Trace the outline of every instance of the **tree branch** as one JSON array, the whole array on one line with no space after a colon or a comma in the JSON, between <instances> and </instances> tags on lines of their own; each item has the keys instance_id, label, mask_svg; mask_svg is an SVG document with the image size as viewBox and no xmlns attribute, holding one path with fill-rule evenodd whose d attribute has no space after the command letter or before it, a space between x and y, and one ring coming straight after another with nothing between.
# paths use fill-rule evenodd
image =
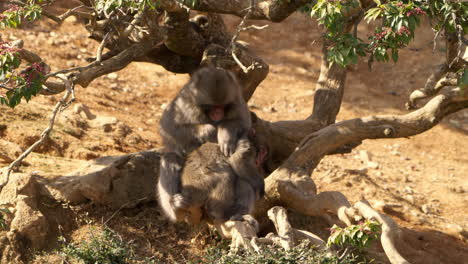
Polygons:
<instances>
[{"instance_id":1,"label":"tree branch","mask_svg":"<svg viewBox=\"0 0 468 264\"><path fill-rule=\"evenodd\" d=\"M53 110L49 123L49 125L42 133L40 139L33 144L22 154L15 160L10 164L2 174L5 178L4 182L0 184L0 192L5 185L9 182L10 175L13 169L19 166L24 159L33 151L39 146L43 144L50 134L53 129L55 123L55 119L59 111L62 110L70 104L74 100L73 83L69 80L64 80L65 84L67 88L66 92L62 98L56 105ZM68 97L72 96L72 100L68 101Z\"/></svg>"},{"instance_id":2,"label":"tree branch","mask_svg":"<svg viewBox=\"0 0 468 264\"><path fill-rule=\"evenodd\" d=\"M288 1L268 0L257 1L248 18L250 19L263 20L269 20L275 22L280 22L296 11L299 7L312 2L305 0L292 0ZM236 1L220 0L200 0L196 1L182 0L180 2L194 10L198 11L219 13L235 15L239 17L244 17L248 11L251 4L251 0L240 0ZM161 5L163 9L168 10L181 9L181 6L177 5L176 0L162 0ZM312 1L314 4L316 1Z\"/></svg>"}]
</instances>

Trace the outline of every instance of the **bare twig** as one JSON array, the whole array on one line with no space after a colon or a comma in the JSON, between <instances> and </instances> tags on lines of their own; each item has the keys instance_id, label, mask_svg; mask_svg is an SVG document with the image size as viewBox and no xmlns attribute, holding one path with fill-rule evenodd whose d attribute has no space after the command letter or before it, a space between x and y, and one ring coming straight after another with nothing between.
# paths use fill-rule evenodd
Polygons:
<instances>
[{"instance_id":1,"label":"bare twig","mask_svg":"<svg viewBox=\"0 0 468 264\"><path fill-rule=\"evenodd\" d=\"M62 70L47 74L45 77L46 79L50 77L56 76L60 74L70 73L71 72L76 71L81 72L95 66L99 64L98 60L93 62L85 66L74 67L72 68Z\"/></svg>"},{"instance_id":2,"label":"bare twig","mask_svg":"<svg viewBox=\"0 0 468 264\"><path fill-rule=\"evenodd\" d=\"M110 36L111 36L112 31L108 31L110 32L107 32L100 44L97 50L96 58L96 62L101 62L102 60L102 54L103 50L106 45L108 41Z\"/></svg>"},{"instance_id":3,"label":"bare twig","mask_svg":"<svg viewBox=\"0 0 468 264\"><path fill-rule=\"evenodd\" d=\"M238 25L237 28L236 34L232 37L230 45L231 54L234 60L243 71L245 73L247 73L254 68L255 68L255 63L252 63L250 66L246 67L239 59L236 54L237 48L237 41L241 32L244 31L252 29L263 29L267 27L269 25L259 26L252 25L250 26L244 27L244 25L249 17L253 11L255 7L255 0L251 0L250 5L247 12L242 19Z\"/></svg>"},{"instance_id":4,"label":"bare twig","mask_svg":"<svg viewBox=\"0 0 468 264\"><path fill-rule=\"evenodd\" d=\"M56 16L52 14L46 10L42 10L42 14L52 20L58 23L62 22L67 18L73 15L84 18L91 19L95 16L91 13L94 11L91 7L88 7L84 5L79 5L81 6L78 6L68 10L64 13L62 15ZM89 10L92 12L84 12L78 11L76 10L81 9L84 8Z\"/></svg>"},{"instance_id":5,"label":"bare twig","mask_svg":"<svg viewBox=\"0 0 468 264\"><path fill-rule=\"evenodd\" d=\"M0 88L6 89L6 90L11 91L14 90L4 85L1 85L0 83Z\"/></svg>"},{"instance_id":6,"label":"bare twig","mask_svg":"<svg viewBox=\"0 0 468 264\"><path fill-rule=\"evenodd\" d=\"M18 167L25 158L48 138L53 129L56 117L59 112L71 103L67 101L69 97L74 94L73 89L74 84L69 80L65 78L60 78L63 79L67 88L66 92L62 98L56 105L53 110L51 117L49 121L49 125L42 133L40 139L33 144L15 160L7 167L5 174L5 178L4 182L0 184L0 192L5 185L9 182L9 178L11 173L14 168Z\"/></svg>"}]
</instances>

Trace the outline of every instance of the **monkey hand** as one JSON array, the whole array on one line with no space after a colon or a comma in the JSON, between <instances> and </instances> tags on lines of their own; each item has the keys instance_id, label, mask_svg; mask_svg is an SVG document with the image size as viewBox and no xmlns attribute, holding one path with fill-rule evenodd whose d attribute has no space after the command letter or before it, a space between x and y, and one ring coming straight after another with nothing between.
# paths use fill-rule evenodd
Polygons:
<instances>
[{"instance_id":1,"label":"monkey hand","mask_svg":"<svg viewBox=\"0 0 468 264\"><path fill-rule=\"evenodd\" d=\"M218 144L222 153L227 157L230 157L236 150L237 146L237 142L235 137L231 135L227 129L219 128L218 131Z\"/></svg>"},{"instance_id":2,"label":"monkey hand","mask_svg":"<svg viewBox=\"0 0 468 264\"><path fill-rule=\"evenodd\" d=\"M256 197L257 200L263 198L265 193L265 185L263 177L260 176L255 179L251 181L252 187L254 190Z\"/></svg>"},{"instance_id":3,"label":"monkey hand","mask_svg":"<svg viewBox=\"0 0 468 264\"><path fill-rule=\"evenodd\" d=\"M183 209L188 208L190 204L189 203L182 194L179 193L172 196L171 202L172 206L176 209Z\"/></svg>"}]
</instances>

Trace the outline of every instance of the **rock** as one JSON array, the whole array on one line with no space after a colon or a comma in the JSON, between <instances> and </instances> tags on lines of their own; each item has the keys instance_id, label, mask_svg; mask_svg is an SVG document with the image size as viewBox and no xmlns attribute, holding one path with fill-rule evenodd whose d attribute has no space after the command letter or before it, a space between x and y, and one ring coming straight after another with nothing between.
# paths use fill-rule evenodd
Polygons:
<instances>
[{"instance_id":1,"label":"rock","mask_svg":"<svg viewBox=\"0 0 468 264\"><path fill-rule=\"evenodd\" d=\"M98 116L94 119L89 121L90 126L94 128L101 128L105 131L110 128L112 131L115 124L116 125L118 122L117 118L109 116ZM106 131L109 132L111 131Z\"/></svg>"},{"instance_id":2,"label":"rock","mask_svg":"<svg viewBox=\"0 0 468 264\"><path fill-rule=\"evenodd\" d=\"M70 23L74 24L78 22L78 19L74 16L71 16L67 17L64 21L64 22L69 23Z\"/></svg>"},{"instance_id":3,"label":"rock","mask_svg":"<svg viewBox=\"0 0 468 264\"><path fill-rule=\"evenodd\" d=\"M47 221L45 217L39 210L35 210L29 203L33 203L32 199L25 196L21 200L17 202L15 209L15 216L12 221L10 226L10 230L15 230L23 237L27 239L32 248L37 249L42 248L44 245L48 231L49 226Z\"/></svg>"},{"instance_id":4,"label":"rock","mask_svg":"<svg viewBox=\"0 0 468 264\"><path fill-rule=\"evenodd\" d=\"M460 186L457 186L453 187L448 188L453 192L461 194L466 193L468 192L468 188L466 187Z\"/></svg>"},{"instance_id":5,"label":"rock","mask_svg":"<svg viewBox=\"0 0 468 264\"><path fill-rule=\"evenodd\" d=\"M132 130L128 125L122 123L118 123L116 127L116 131L115 131L118 136L124 138L133 131Z\"/></svg>"},{"instance_id":6,"label":"rock","mask_svg":"<svg viewBox=\"0 0 468 264\"><path fill-rule=\"evenodd\" d=\"M0 125L0 137L3 137L5 134L6 128L7 130L7 125L1 124Z\"/></svg>"},{"instance_id":7,"label":"rock","mask_svg":"<svg viewBox=\"0 0 468 264\"><path fill-rule=\"evenodd\" d=\"M119 76L118 75L117 73L113 72L109 74L108 73L107 78L109 78L111 80L117 80Z\"/></svg>"},{"instance_id":8,"label":"rock","mask_svg":"<svg viewBox=\"0 0 468 264\"><path fill-rule=\"evenodd\" d=\"M271 107L265 107L264 106L263 111L273 113L277 112L277 109L273 106L269 106Z\"/></svg>"},{"instance_id":9,"label":"rock","mask_svg":"<svg viewBox=\"0 0 468 264\"><path fill-rule=\"evenodd\" d=\"M433 213L433 211L432 207L428 204L423 204L425 205L422 205L421 209L425 214L429 214Z\"/></svg>"},{"instance_id":10,"label":"rock","mask_svg":"<svg viewBox=\"0 0 468 264\"><path fill-rule=\"evenodd\" d=\"M372 161L372 156L370 152L369 154L369 152L365 150L361 150L360 152L359 150L359 156L361 160L365 163L368 163Z\"/></svg>"},{"instance_id":11,"label":"rock","mask_svg":"<svg viewBox=\"0 0 468 264\"><path fill-rule=\"evenodd\" d=\"M0 139L0 159L4 160L5 162L9 163L15 160L18 156L22 154L24 150L18 145L15 143Z\"/></svg>"},{"instance_id":12,"label":"rock","mask_svg":"<svg viewBox=\"0 0 468 264\"><path fill-rule=\"evenodd\" d=\"M44 179L46 191L54 199L74 204L82 202L87 199L99 204L106 205L115 208L130 208L144 201L150 201L155 199L156 174L159 169L159 151L152 150L120 156L109 156L103 157L90 161L87 165L68 175L58 178L50 180Z\"/></svg>"},{"instance_id":13,"label":"rock","mask_svg":"<svg viewBox=\"0 0 468 264\"><path fill-rule=\"evenodd\" d=\"M415 199L413 195L407 195L404 197L409 203L413 204L415 203Z\"/></svg>"},{"instance_id":14,"label":"rock","mask_svg":"<svg viewBox=\"0 0 468 264\"><path fill-rule=\"evenodd\" d=\"M30 254L32 249L41 249L45 244L49 229L49 225L46 218L38 208L39 186L38 182L35 177L29 174L15 174L3 188L0 194L0 204L7 205L12 215L8 217L12 219L9 228L7 235L12 246L19 249L18 254Z\"/></svg>"},{"instance_id":15,"label":"rock","mask_svg":"<svg viewBox=\"0 0 468 264\"><path fill-rule=\"evenodd\" d=\"M97 153L93 151L83 147L80 147L80 148L73 150L72 151L70 155L72 158L84 160L90 160L99 157Z\"/></svg>"},{"instance_id":16,"label":"rock","mask_svg":"<svg viewBox=\"0 0 468 264\"><path fill-rule=\"evenodd\" d=\"M75 62L71 61L67 61L66 64L68 68L75 67L76 63L75 65Z\"/></svg>"},{"instance_id":17,"label":"rock","mask_svg":"<svg viewBox=\"0 0 468 264\"><path fill-rule=\"evenodd\" d=\"M96 118L96 115L92 114L89 108L84 104L83 104L80 103L75 105L73 111L74 113L83 117L89 120L92 120Z\"/></svg>"},{"instance_id":18,"label":"rock","mask_svg":"<svg viewBox=\"0 0 468 264\"><path fill-rule=\"evenodd\" d=\"M137 134L133 134L128 137L128 143L132 145L135 145L143 141L143 139Z\"/></svg>"},{"instance_id":19,"label":"rock","mask_svg":"<svg viewBox=\"0 0 468 264\"><path fill-rule=\"evenodd\" d=\"M458 237L459 236L466 238L468 238L467 233L467 231L461 226L457 224L449 223L445 225L445 228L447 233Z\"/></svg>"},{"instance_id":20,"label":"rock","mask_svg":"<svg viewBox=\"0 0 468 264\"><path fill-rule=\"evenodd\" d=\"M413 194L414 192L412 188L408 186L406 188L405 186L404 192L408 194Z\"/></svg>"},{"instance_id":21,"label":"rock","mask_svg":"<svg viewBox=\"0 0 468 264\"><path fill-rule=\"evenodd\" d=\"M380 167L379 163L371 161L370 162L366 162L368 163L366 164L368 168L378 169Z\"/></svg>"}]
</instances>

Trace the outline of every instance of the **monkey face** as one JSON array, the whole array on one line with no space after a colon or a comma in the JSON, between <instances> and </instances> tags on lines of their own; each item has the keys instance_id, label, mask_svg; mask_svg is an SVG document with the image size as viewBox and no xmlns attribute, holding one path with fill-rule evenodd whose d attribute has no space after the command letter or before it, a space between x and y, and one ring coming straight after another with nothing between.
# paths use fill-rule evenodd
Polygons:
<instances>
[{"instance_id":1,"label":"monkey face","mask_svg":"<svg viewBox=\"0 0 468 264\"><path fill-rule=\"evenodd\" d=\"M241 88L233 74L223 69L219 69L211 67L203 68L195 72L192 76L191 82L189 86L190 93L191 93L196 105L198 106L210 122L219 122L230 116L230 112L235 108L235 103L239 98Z\"/></svg>"},{"instance_id":2,"label":"monkey face","mask_svg":"<svg viewBox=\"0 0 468 264\"><path fill-rule=\"evenodd\" d=\"M234 103L229 103L227 104L215 104L211 105L209 104L205 104L199 105L200 109L202 109L202 112L207 116L210 121L215 122L215 123L224 120L227 116L228 118L229 114L234 107Z\"/></svg>"}]
</instances>

